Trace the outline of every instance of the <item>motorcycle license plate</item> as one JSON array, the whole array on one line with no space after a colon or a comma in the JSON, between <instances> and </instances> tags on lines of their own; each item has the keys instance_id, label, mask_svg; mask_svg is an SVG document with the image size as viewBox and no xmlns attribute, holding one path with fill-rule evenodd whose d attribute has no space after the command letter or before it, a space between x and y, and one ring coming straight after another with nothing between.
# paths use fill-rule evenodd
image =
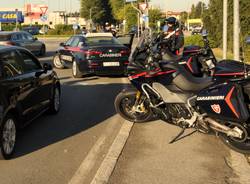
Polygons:
<instances>
[{"instance_id":1,"label":"motorcycle license plate","mask_svg":"<svg viewBox=\"0 0 250 184\"><path fill-rule=\"evenodd\" d=\"M120 66L120 63L118 62L104 62L103 65L104 67L115 66Z\"/></svg>"}]
</instances>

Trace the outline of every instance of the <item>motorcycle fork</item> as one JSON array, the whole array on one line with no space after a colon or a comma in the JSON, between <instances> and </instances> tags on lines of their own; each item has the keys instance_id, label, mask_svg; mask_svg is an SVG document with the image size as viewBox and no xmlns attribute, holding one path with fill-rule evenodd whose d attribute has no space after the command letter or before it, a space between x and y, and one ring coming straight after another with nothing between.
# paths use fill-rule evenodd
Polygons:
<instances>
[{"instance_id":1,"label":"motorcycle fork","mask_svg":"<svg viewBox=\"0 0 250 184\"><path fill-rule=\"evenodd\" d=\"M134 106L135 109L138 109L139 105L142 112L143 111L144 113L145 109L145 108L143 104L142 105L140 104L141 102L142 93L139 91L137 91L136 96L136 100Z\"/></svg>"}]
</instances>

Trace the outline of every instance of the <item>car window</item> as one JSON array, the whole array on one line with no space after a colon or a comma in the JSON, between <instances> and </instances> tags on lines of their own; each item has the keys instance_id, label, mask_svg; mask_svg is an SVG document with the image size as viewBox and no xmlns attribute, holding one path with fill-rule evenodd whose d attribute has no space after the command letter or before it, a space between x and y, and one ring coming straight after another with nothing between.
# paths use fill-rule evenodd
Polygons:
<instances>
[{"instance_id":1,"label":"car window","mask_svg":"<svg viewBox=\"0 0 250 184\"><path fill-rule=\"evenodd\" d=\"M121 45L121 43L114 37L87 37L86 43L88 43L86 44L90 46L97 45Z\"/></svg>"},{"instance_id":2,"label":"car window","mask_svg":"<svg viewBox=\"0 0 250 184\"><path fill-rule=\"evenodd\" d=\"M78 37L74 37L73 40L70 45L72 47L77 47L80 41L80 38Z\"/></svg>"},{"instance_id":3,"label":"car window","mask_svg":"<svg viewBox=\"0 0 250 184\"><path fill-rule=\"evenodd\" d=\"M22 34L16 34L17 40L23 40Z\"/></svg>"},{"instance_id":4,"label":"car window","mask_svg":"<svg viewBox=\"0 0 250 184\"><path fill-rule=\"evenodd\" d=\"M23 74L24 70L24 65L20 59L15 51L11 51L9 52L0 54L0 69L1 73L0 78L3 79L3 78L5 79L17 76Z\"/></svg>"},{"instance_id":5,"label":"car window","mask_svg":"<svg viewBox=\"0 0 250 184\"><path fill-rule=\"evenodd\" d=\"M17 34L13 34L11 39L14 41L18 40Z\"/></svg>"},{"instance_id":6,"label":"car window","mask_svg":"<svg viewBox=\"0 0 250 184\"><path fill-rule=\"evenodd\" d=\"M38 60L33 57L32 55L27 53L23 51L19 51L20 54L23 60L24 64L24 71L25 73L35 71L41 69L42 69L42 68Z\"/></svg>"},{"instance_id":7,"label":"car window","mask_svg":"<svg viewBox=\"0 0 250 184\"><path fill-rule=\"evenodd\" d=\"M34 40L33 39L32 35L25 33L24 32L23 37L24 39L32 41L30 40Z\"/></svg>"},{"instance_id":8,"label":"car window","mask_svg":"<svg viewBox=\"0 0 250 184\"><path fill-rule=\"evenodd\" d=\"M74 38L75 37L71 37L68 41L66 41L65 45L68 46L70 46Z\"/></svg>"}]
</instances>

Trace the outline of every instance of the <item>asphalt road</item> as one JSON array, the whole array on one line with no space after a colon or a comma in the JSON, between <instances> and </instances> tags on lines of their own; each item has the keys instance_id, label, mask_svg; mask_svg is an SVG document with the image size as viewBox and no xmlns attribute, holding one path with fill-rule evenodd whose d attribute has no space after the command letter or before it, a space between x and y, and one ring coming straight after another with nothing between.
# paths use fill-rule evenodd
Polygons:
<instances>
[{"instance_id":1,"label":"asphalt road","mask_svg":"<svg viewBox=\"0 0 250 184\"><path fill-rule=\"evenodd\" d=\"M54 184L65 184L70 181L86 157L90 158L88 168L85 169L86 175L83 183L89 183L92 179L119 130L123 121L115 112L113 104L115 97L124 86L124 79L112 77L104 77L100 78L95 76L76 80L71 77L71 70L56 70L61 80L62 86L62 102L61 111L56 116L46 115L46 114L36 120L20 132L19 131L16 153L13 159L8 161L0 160L0 184L43 184L47 183ZM62 40L50 40L46 41L47 51L46 57L40 58L41 62L51 62L53 54L58 45ZM93 153L92 149L98 141L101 146ZM99 140L100 136L103 138L101 144Z\"/></svg>"},{"instance_id":2,"label":"asphalt road","mask_svg":"<svg viewBox=\"0 0 250 184\"><path fill-rule=\"evenodd\" d=\"M43 184L47 183L56 184L65 184L69 183L76 174L79 168L83 166L82 183L86 184L91 182L115 138L119 131L124 120L117 115L114 109L113 103L116 95L127 83L126 78L92 76L76 80L72 78L70 69L56 70L61 80L62 86L62 103L61 110L57 116L45 115L39 118L19 133L16 152L13 159L8 161L0 160L0 184ZM227 148L214 136L209 136L201 134L194 134L171 145L167 143L179 132L178 128L160 121L152 122L134 125L131 132L128 140L125 146L108 183L113 184L194 184L206 183L217 184L242 184L249 183L248 177L241 179L241 176L247 176L246 172L240 168L239 164L242 165L238 156L233 153ZM59 43L65 41L64 39L55 40L51 39L46 41L47 49L48 53L45 57L40 58L41 62L51 62L53 54Z\"/></svg>"}]
</instances>

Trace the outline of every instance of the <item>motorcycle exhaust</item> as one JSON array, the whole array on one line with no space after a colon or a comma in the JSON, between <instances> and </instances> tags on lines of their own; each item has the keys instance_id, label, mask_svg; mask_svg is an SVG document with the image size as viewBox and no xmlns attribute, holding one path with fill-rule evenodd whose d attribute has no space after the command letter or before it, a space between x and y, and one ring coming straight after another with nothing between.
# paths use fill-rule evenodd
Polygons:
<instances>
[{"instance_id":1,"label":"motorcycle exhaust","mask_svg":"<svg viewBox=\"0 0 250 184\"><path fill-rule=\"evenodd\" d=\"M240 129L237 127L236 127L232 129L224 125L223 125L216 121L211 118L205 118L204 121L208 123L209 123L211 129L216 130L216 131L224 133L228 136L234 137L237 138L242 139L243 134L244 132Z\"/></svg>"}]
</instances>

